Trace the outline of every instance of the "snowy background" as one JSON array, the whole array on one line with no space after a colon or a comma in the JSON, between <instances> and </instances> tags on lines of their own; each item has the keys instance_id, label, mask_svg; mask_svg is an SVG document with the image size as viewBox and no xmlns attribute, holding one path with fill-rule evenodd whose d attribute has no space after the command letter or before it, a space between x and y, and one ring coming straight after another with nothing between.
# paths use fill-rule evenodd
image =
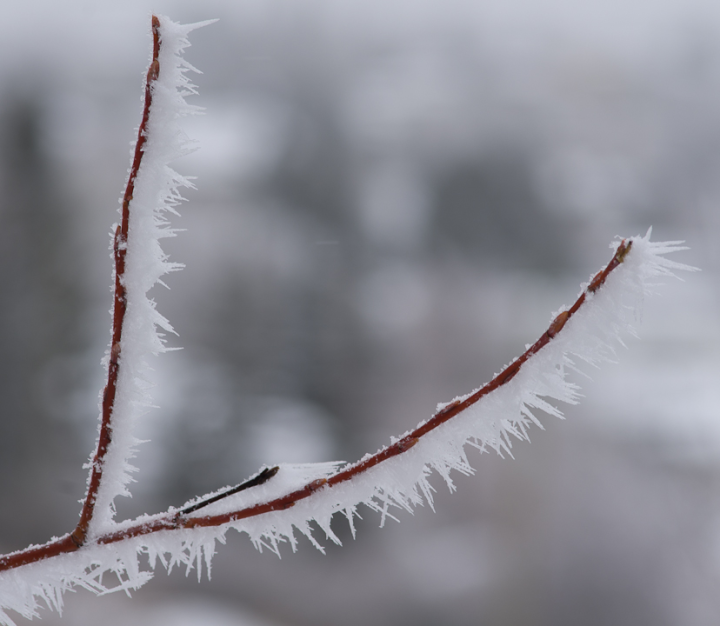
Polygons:
<instances>
[{"instance_id":1,"label":"snowy background","mask_svg":"<svg viewBox=\"0 0 720 626\"><path fill-rule=\"evenodd\" d=\"M458 478L459 493L450 496L438 480L437 514L423 509L382 530L369 510L354 542L341 519L336 528L346 545L321 555L304 541L299 554L263 555L235 534L214 560L212 582L161 574L132 598L70 595L63 619L48 614L43 624L83 624L308 626L516 624L522 626L717 624L720 617L720 298L720 4L709 1L413 0L270 0L124 3L12 0L3 4L4 30L0 45L0 546L2 553L70 530L76 522L86 477L82 466L94 442L102 356L109 338L110 264L107 245L128 162L128 144L139 121L142 78L149 54L149 11L158 11L184 23L218 17L221 22L193 33L187 59L205 72L195 78L207 116L188 120L187 131L202 147L176 167L198 181L175 225L188 230L165 247L187 270L168 278L172 291L155 290L160 310L176 326L183 349L157 360L157 411L147 419L133 500L118 503L121 518L158 510L226 484L235 484L264 463L357 459L431 414L436 404L477 387L545 330L553 310L575 298L579 284L609 259L613 236L643 233L653 224L655 239L686 239L693 249L677 259L703 268L648 301L640 335L620 361L583 382L585 401L514 449L515 460L475 454L476 477Z\"/></svg>"}]
</instances>

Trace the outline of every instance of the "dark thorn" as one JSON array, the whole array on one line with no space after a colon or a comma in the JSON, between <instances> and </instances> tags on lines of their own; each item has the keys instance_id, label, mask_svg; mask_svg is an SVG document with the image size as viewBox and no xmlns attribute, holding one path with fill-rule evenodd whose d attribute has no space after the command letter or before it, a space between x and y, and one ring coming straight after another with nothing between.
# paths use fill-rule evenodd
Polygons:
<instances>
[{"instance_id":1,"label":"dark thorn","mask_svg":"<svg viewBox=\"0 0 720 626\"><path fill-rule=\"evenodd\" d=\"M264 484L266 482L276 475L279 470L278 466L270 468L265 468L256 476L236 486L207 499L180 510L177 515L187 515L207 506L246 489Z\"/></svg>"}]
</instances>

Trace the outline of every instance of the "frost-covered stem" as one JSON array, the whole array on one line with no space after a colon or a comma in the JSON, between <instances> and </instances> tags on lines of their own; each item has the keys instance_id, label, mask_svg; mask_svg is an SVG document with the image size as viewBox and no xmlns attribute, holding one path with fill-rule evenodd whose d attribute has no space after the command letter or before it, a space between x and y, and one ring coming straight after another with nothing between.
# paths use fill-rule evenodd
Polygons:
<instances>
[{"instance_id":1,"label":"frost-covered stem","mask_svg":"<svg viewBox=\"0 0 720 626\"><path fill-rule=\"evenodd\" d=\"M115 268L114 304L112 336L108 367L108 379L102 395L102 416L97 448L91 466L91 472L86 496L77 527L71 534L72 541L79 547L85 543L89 524L93 517L97 494L102 481L104 460L111 442L113 426L112 422L118 376L121 363L121 343L123 327L127 305L126 289L124 281L130 214L130 206L135 190L135 183L141 164L147 139L147 128L152 102L153 84L158 78L160 69L159 58L161 41L160 36L160 20L153 14L152 19L153 49L152 60L147 74L143 113L132 163L122 203L122 215L121 224L116 227L113 245Z\"/></svg>"},{"instance_id":2,"label":"frost-covered stem","mask_svg":"<svg viewBox=\"0 0 720 626\"><path fill-rule=\"evenodd\" d=\"M618 247L612 259L602 271L598 272L570 309L559 313L551 323L548 329L534 344L483 387L462 401L456 401L444 407L429 420L394 445L400 445L404 440L415 441L459 413L465 410L486 395L508 382L515 377L524 363L531 357L542 349L564 327L567 322L581 307L586 302L587 294L594 294L605 282L610 273L622 263L632 246L632 241L623 240ZM329 483L344 481L358 473L354 466L328 479ZM345 477L348 472L353 475ZM365 462L370 463L373 457Z\"/></svg>"},{"instance_id":3,"label":"frost-covered stem","mask_svg":"<svg viewBox=\"0 0 720 626\"><path fill-rule=\"evenodd\" d=\"M103 463L112 439L112 420L118 376L121 362L120 358L123 324L127 307L126 289L124 279L130 215L130 203L133 198L135 183L141 164L147 139L147 125L152 102L153 84L159 76L160 22L156 16L152 16L153 51L152 59L147 75L143 113L130 171L122 203L121 223L116 228L113 243L114 272L115 278L112 335L108 367L108 379L102 395L101 422L97 448L93 458L86 497L81 512L79 522L73 532L42 545L32 547L0 557L0 572L76 550L86 543L88 527L93 517L96 499L103 478Z\"/></svg>"},{"instance_id":4,"label":"frost-covered stem","mask_svg":"<svg viewBox=\"0 0 720 626\"><path fill-rule=\"evenodd\" d=\"M112 420L118 375L120 367L120 350L123 326L127 305L126 289L124 279L130 215L130 205L135 189L135 183L141 164L147 139L147 125L152 102L153 84L159 76L160 22L157 16L152 16L153 49L152 59L147 75L143 113L132 163L122 203L121 223L116 228L113 243L114 272L115 278L112 335L108 367L108 379L102 395L101 424L97 447L93 459L86 497L81 512L78 524L74 531L50 542L0 557L0 571L17 567L76 550L86 542L88 527L93 517L96 499L103 478L103 463L112 439Z\"/></svg>"}]
</instances>

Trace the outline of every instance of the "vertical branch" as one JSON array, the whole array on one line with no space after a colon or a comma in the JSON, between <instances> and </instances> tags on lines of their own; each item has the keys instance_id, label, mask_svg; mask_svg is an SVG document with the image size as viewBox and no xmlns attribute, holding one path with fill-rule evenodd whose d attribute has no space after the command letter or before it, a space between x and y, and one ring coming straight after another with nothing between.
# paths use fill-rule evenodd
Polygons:
<instances>
[{"instance_id":1,"label":"vertical branch","mask_svg":"<svg viewBox=\"0 0 720 626\"><path fill-rule=\"evenodd\" d=\"M116 227L113 244L115 269L114 301L112 334L107 383L103 392L101 410L101 425L97 448L92 462L90 479L86 496L81 513L79 523L71 535L73 542L79 547L85 543L89 524L93 517L97 494L102 481L104 461L112 439L112 420L116 394L116 389L121 360L121 345L123 326L127 305L126 288L124 282L130 211L130 204L133 199L136 179L141 165L147 138L147 127L153 95L153 85L159 76L160 22L153 14L152 21L153 47L152 61L147 73L143 113L130 172L122 202L122 215L121 224Z\"/></svg>"}]
</instances>

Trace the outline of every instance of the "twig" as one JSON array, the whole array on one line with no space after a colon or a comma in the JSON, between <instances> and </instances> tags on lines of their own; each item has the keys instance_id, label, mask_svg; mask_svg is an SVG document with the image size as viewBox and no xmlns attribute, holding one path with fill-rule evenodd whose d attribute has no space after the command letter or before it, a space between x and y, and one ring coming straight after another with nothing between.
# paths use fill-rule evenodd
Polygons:
<instances>
[{"instance_id":1,"label":"twig","mask_svg":"<svg viewBox=\"0 0 720 626\"><path fill-rule=\"evenodd\" d=\"M160 30L160 20L154 15L152 21L153 45L153 54L146 81L144 107L132 164L122 203L122 217L121 224L117 226L114 239L115 283L112 338L108 369L108 380L103 392L101 425L97 449L93 459L89 484L78 525L71 534L72 541L79 547L85 543L89 525L93 517L98 491L102 482L104 461L112 439L113 426L112 422L116 393L116 388L120 366L123 324L127 307L126 288L124 284L125 260L127 249L130 209L130 204L133 198L136 180L142 160L147 139L147 127L153 95L153 84L159 76Z\"/></svg>"},{"instance_id":2,"label":"twig","mask_svg":"<svg viewBox=\"0 0 720 626\"><path fill-rule=\"evenodd\" d=\"M271 468L265 468L256 476L236 486L205 500L196 503L180 510L177 515L187 515L216 502L252 487L262 485L276 475L279 470L279 465Z\"/></svg>"}]
</instances>

